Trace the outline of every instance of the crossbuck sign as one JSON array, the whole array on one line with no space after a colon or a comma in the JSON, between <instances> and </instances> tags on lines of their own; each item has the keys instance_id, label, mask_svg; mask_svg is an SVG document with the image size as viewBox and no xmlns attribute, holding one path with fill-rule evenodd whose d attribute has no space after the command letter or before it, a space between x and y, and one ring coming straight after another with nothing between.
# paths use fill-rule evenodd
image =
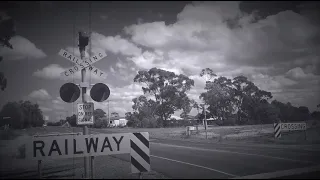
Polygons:
<instances>
[{"instance_id":1,"label":"crossbuck sign","mask_svg":"<svg viewBox=\"0 0 320 180\"><path fill-rule=\"evenodd\" d=\"M92 64L102 59L107 56L106 53L102 52L96 53L99 55L95 55L89 58L87 58L83 60L80 58L73 55L67 51L61 49L59 53L59 55L72 62L76 64L75 66L69 68L63 72L62 71L61 76L67 77L73 74L74 74L84 68L90 69L89 70L91 73L92 71L95 75L104 79L106 79L106 73L95 67Z\"/></svg>"}]
</instances>

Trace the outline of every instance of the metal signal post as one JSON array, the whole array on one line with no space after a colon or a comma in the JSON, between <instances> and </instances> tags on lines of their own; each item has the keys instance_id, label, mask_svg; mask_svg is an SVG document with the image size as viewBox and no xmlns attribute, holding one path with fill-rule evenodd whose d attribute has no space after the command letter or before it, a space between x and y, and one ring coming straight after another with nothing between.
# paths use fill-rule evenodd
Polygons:
<instances>
[{"instance_id":1,"label":"metal signal post","mask_svg":"<svg viewBox=\"0 0 320 180\"><path fill-rule=\"evenodd\" d=\"M79 45L80 56L81 60L84 60L85 56L85 48L88 44L89 38L84 36L83 36L82 32L79 32ZM84 178L89 178L89 166L90 160L89 162L89 157L84 157ZM86 103L87 102L86 87L82 87L82 92L81 90L82 98L82 103ZM83 68L81 71L81 81L83 84L86 80L86 68ZM83 135L87 135L89 134L87 125L84 125L83 128Z\"/></svg>"}]
</instances>

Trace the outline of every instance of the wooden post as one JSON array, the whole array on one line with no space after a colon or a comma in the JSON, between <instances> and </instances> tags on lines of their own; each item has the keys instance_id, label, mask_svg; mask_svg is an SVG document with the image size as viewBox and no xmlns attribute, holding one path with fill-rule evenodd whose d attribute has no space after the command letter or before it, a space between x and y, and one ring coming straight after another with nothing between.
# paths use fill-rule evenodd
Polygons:
<instances>
[{"instance_id":1,"label":"wooden post","mask_svg":"<svg viewBox=\"0 0 320 180\"><path fill-rule=\"evenodd\" d=\"M42 179L42 161L40 160L38 160L38 178L41 179Z\"/></svg>"},{"instance_id":2,"label":"wooden post","mask_svg":"<svg viewBox=\"0 0 320 180\"><path fill-rule=\"evenodd\" d=\"M307 141L307 127L304 134L305 134L305 141Z\"/></svg>"},{"instance_id":3,"label":"wooden post","mask_svg":"<svg viewBox=\"0 0 320 180\"><path fill-rule=\"evenodd\" d=\"M91 156L91 179L95 179L94 174L95 174L94 167L94 156Z\"/></svg>"}]
</instances>

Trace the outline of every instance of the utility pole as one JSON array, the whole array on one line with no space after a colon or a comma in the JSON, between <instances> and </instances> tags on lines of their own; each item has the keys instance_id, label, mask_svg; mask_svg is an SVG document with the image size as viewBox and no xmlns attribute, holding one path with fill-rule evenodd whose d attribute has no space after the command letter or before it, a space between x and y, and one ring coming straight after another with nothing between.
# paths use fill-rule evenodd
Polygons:
<instances>
[{"instance_id":1,"label":"utility pole","mask_svg":"<svg viewBox=\"0 0 320 180\"><path fill-rule=\"evenodd\" d=\"M79 32L79 45L80 56L81 60L84 60L85 56L85 47L88 45L89 37L86 36L85 37L83 32ZM89 166L90 160L89 162L89 157L84 157L84 178L89 178ZM87 103L86 87L82 87L82 92L81 90L82 96L82 103ZM83 84L86 80L86 68L83 68L81 71L81 81ZM87 135L89 134L87 125L84 125L83 128L83 135Z\"/></svg>"},{"instance_id":2,"label":"utility pole","mask_svg":"<svg viewBox=\"0 0 320 180\"><path fill-rule=\"evenodd\" d=\"M204 119L204 124L205 128L206 140L207 138L207 125L206 112L205 104L203 104L204 116L205 116Z\"/></svg>"}]
</instances>

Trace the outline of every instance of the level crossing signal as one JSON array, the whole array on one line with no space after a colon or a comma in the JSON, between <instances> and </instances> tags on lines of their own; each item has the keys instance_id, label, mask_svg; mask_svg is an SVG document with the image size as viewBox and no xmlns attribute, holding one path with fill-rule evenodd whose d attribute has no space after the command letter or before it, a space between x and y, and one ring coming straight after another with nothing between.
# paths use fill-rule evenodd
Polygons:
<instances>
[{"instance_id":1,"label":"level crossing signal","mask_svg":"<svg viewBox=\"0 0 320 180\"><path fill-rule=\"evenodd\" d=\"M106 98L107 100L110 94L110 90L108 86L102 83L98 83L96 84L92 87L90 91L90 95L93 100L97 102L102 102L106 100Z\"/></svg>"},{"instance_id":2,"label":"level crossing signal","mask_svg":"<svg viewBox=\"0 0 320 180\"><path fill-rule=\"evenodd\" d=\"M62 100L68 103L72 103L76 101L80 96L80 90L78 86L73 83L65 83L65 84L61 86L60 91L60 96Z\"/></svg>"},{"instance_id":3,"label":"level crossing signal","mask_svg":"<svg viewBox=\"0 0 320 180\"><path fill-rule=\"evenodd\" d=\"M62 100L68 103L72 103L76 101L80 96L80 89L76 84L72 83L66 83L60 87L60 96ZM110 95L110 90L108 86L106 84L102 83L98 83L94 85L93 86L90 91L90 95L93 100L97 102L102 102L106 100L107 100Z\"/></svg>"}]
</instances>

